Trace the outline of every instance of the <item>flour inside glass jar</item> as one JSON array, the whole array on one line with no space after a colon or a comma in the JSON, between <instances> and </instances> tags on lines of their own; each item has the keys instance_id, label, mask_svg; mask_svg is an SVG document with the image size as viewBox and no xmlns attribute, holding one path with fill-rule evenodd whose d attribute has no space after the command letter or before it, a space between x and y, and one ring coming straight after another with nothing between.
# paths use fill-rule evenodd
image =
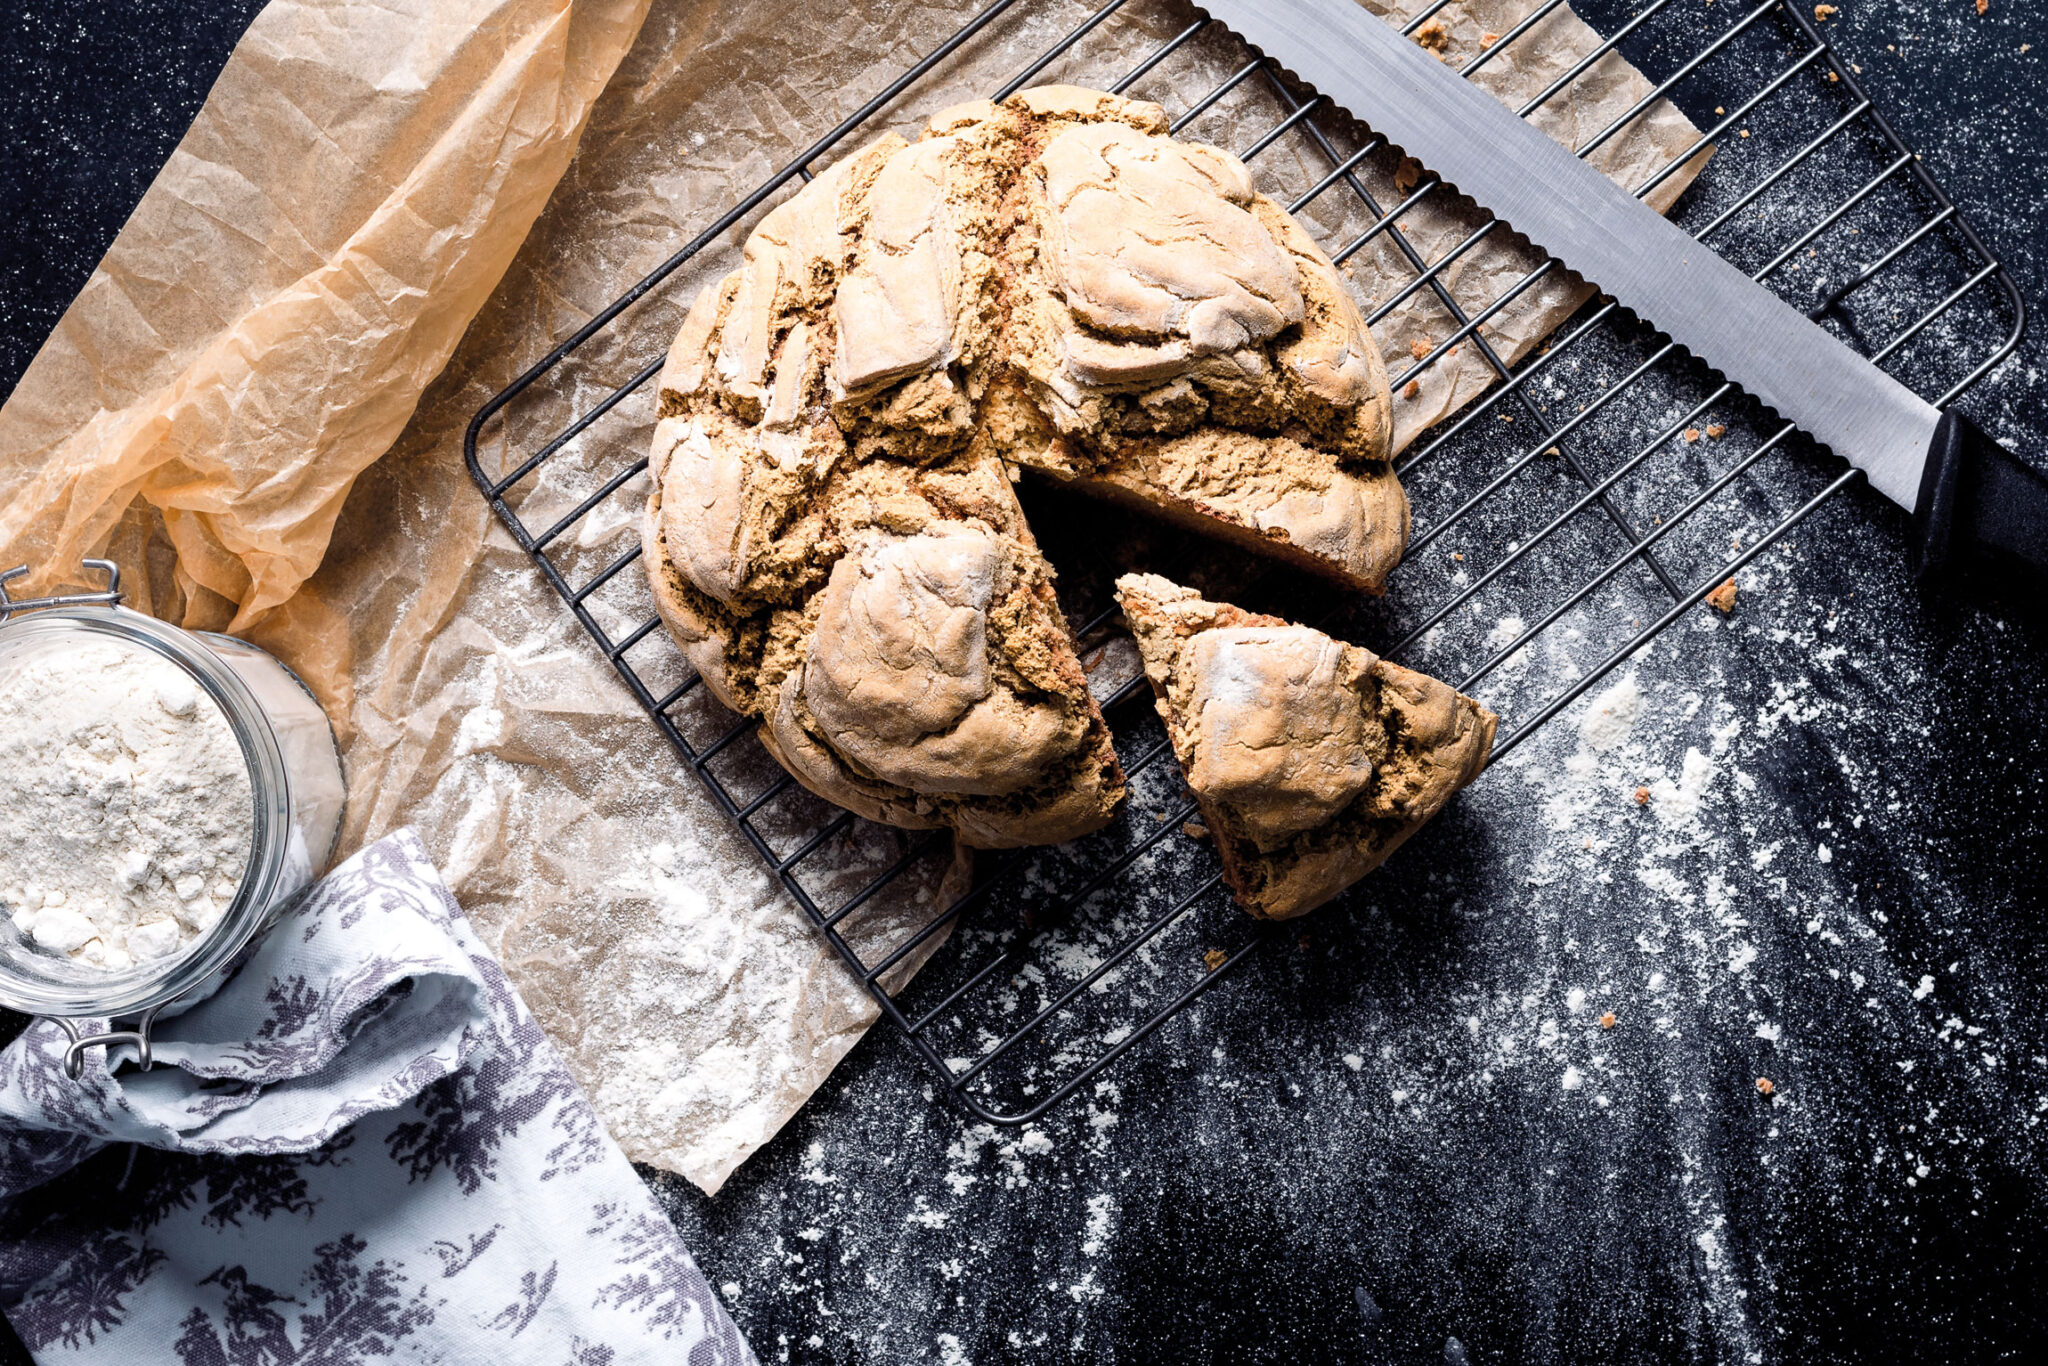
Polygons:
<instances>
[{"instance_id":1,"label":"flour inside glass jar","mask_svg":"<svg viewBox=\"0 0 2048 1366\"><path fill-rule=\"evenodd\" d=\"M175 954L213 925L233 901L249 860L253 823L251 786L243 751L224 713L183 668L150 650L114 642L88 641L36 652L0 667L0 911L35 949L112 971Z\"/></svg>"}]
</instances>

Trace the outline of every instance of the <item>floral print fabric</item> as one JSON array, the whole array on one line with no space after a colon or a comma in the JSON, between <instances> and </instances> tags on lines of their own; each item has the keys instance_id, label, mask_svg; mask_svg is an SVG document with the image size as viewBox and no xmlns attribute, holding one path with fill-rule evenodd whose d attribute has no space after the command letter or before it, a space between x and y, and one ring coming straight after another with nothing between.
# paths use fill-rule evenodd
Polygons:
<instances>
[{"instance_id":1,"label":"floral print fabric","mask_svg":"<svg viewBox=\"0 0 2048 1366\"><path fill-rule=\"evenodd\" d=\"M751 1366L755 1359L699 1269L449 895L414 834L402 830L347 860L279 921L215 995L155 1028L156 1067L148 1073L91 1049L81 1081L63 1075L64 1033L38 1021L0 1055L0 1308L39 1362L237 1366L388 1361L586 1366Z\"/></svg>"}]
</instances>

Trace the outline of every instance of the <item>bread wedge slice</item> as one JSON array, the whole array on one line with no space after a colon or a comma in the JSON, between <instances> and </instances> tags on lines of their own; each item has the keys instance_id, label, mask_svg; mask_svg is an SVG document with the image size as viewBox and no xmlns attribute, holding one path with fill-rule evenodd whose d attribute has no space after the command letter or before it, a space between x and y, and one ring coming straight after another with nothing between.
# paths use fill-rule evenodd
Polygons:
<instances>
[{"instance_id":1,"label":"bread wedge slice","mask_svg":"<svg viewBox=\"0 0 2048 1366\"><path fill-rule=\"evenodd\" d=\"M1485 767L1495 733L1497 716L1447 685L1308 627L1218 603L1156 575L1125 575L1117 592L1174 748L1220 855L1226 881L1242 907L1258 918L1295 917L1330 901L1379 864Z\"/></svg>"}]
</instances>

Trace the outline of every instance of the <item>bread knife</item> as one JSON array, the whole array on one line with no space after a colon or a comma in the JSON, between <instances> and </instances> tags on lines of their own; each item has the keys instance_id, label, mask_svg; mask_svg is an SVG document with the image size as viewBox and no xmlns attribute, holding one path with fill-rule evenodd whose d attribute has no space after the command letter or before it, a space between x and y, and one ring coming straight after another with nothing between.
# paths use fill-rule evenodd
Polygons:
<instances>
[{"instance_id":1,"label":"bread knife","mask_svg":"<svg viewBox=\"0 0 2048 1366\"><path fill-rule=\"evenodd\" d=\"M1912 513L1916 566L1924 579L1967 564L2048 574L2048 478L1998 445L1962 414L1937 409L1872 363L1354 0L1208 0L1201 8L1310 89L1328 98L1651 325L1857 467L1874 487Z\"/></svg>"}]
</instances>

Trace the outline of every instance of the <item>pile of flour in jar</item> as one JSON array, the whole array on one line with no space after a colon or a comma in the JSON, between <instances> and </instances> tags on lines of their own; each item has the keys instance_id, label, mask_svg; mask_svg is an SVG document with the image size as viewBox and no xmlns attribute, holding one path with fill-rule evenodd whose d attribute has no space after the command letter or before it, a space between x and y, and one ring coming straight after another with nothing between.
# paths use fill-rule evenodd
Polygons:
<instances>
[{"instance_id":1,"label":"pile of flour in jar","mask_svg":"<svg viewBox=\"0 0 2048 1366\"><path fill-rule=\"evenodd\" d=\"M91 640L35 653L0 672L0 910L36 948L105 970L117 970L175 953L215 923L233 900L249 860L253 826L251 785L243 752L222 710L179 665L144 648Z\"/></svg>"}]
</instances>

